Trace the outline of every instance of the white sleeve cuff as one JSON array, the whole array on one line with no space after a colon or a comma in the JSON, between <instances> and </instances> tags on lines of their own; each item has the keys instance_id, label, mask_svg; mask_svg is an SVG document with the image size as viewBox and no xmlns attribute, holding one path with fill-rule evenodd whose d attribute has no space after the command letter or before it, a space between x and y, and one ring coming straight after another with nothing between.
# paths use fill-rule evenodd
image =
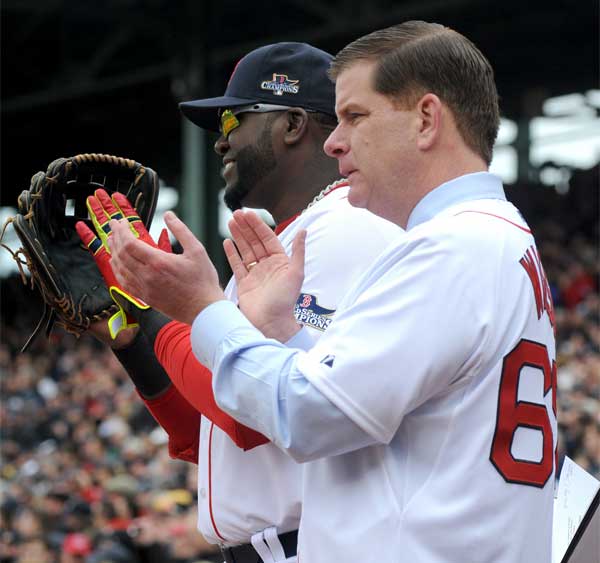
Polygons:
<instances>
[{"instance_id":1,"label":"white sleeve cuff","mask_svg":"<svg viewBox=\"0 0 600 563\"><path fill-rule=\"evenodd\" d=\"M314 345L316 341L313 337L310 330L303 326L300 331L295 334L286 342L285 341L285 346L289 348L294 348L306 351L310 350Z\"/></svg>"},{"instance_id":2,"label":"white sleeve cuff","mask_svg":"<svg viewBox=\"0 0 600 563\"><path fill-rule=\"evenodd\" d=\"M238 328L248 327L254 328L233 302L226 300L220 300L208 306L197 316L192 325L191 336L191 343L193 352L199 362L212 370L218 347L230 332Z\"/></svg>"}]
</instances>

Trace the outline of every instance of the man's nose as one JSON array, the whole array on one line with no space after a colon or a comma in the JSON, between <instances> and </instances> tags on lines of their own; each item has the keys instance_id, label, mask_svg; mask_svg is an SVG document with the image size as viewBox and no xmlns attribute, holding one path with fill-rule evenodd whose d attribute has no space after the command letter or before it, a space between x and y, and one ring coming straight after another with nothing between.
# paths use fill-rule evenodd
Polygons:
<instances>
[{"instance_id":1,"label":"man's nose","mask_svg":"<svg viewBox=\"0 0 600 563\"><path fill-rule=\"evenodd\" d=\"M324 152L330 157L334 158L338 158L347 152L349 147L347 142L345 140L339 125L332 132L326 140L324 144Z\"/></svg>"},{"instance_id":2,"label":"man's nose","mask_svg":"<svg viewBox=\"0 0 600 563\"><path fill-rule=\"evenodd\" d=\"M229 144L227 139L222 133L217 140L214 145L214 149L217 154L221 156L222 156L226 153L229 148Z\"/></svg>"}]
</instances>

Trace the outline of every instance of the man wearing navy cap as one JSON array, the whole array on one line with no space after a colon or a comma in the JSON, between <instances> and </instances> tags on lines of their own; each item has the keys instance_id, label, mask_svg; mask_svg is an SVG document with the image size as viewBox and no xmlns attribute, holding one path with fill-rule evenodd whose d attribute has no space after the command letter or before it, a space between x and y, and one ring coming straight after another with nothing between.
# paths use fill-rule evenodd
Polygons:
<instances>
[{"instance_id":1,"label":"man wearing navy cap","mask_svg":"<svg viewBox=\"0 0 600 563\"><path fill-rule=\"evenodd\" d=\"M334 107L335 96L333 84L326 76L332 57L328 54L305 43L279 43L256 49L240 60L233 72L224 95L220 97L191 101L180 104L181 111L190 121L205 129L223 133L223 139L227 141L229 132L239 126L240 119L249 120L249 113L274 114L250 120L267 123L255 145L249 145L237 152L234 162L231 155L234 151L218 141L214 150L223 157L223 175L226 182L225 202L234 211L242 206L267 208L278 223L301 210L328 184L339 177L337 170L322 151L321 137L324 132L331 131L337 123ZM316 162L323 163L309 183L303 175L293 178L299 186L290 186L292 168L301 171L305 159L297 158L297 144L293 142L293 162L277 163L270 137L272 123L283 114L293 123L305 122L312 136L316 135L319 142L316 150L306 156L314 169ZM267 180L270 193L255 193L252 185L263 176ZM293 190L296 196L282 208L271 209L271 200L289 199L288 190ZM282 187L284 180L290 188ZM276 176L282 172L280 182Z\"/></svg>"},{"instance_id":2,"label":"man wearing navy cap","mask_svg":"<svg viewBox=\"0 0 600 563\"><path fill-rule=\"evenodd\" d=\"M347 200L348 184L339 178L336 162L323 153L323 143L336 126L334 86L327 75L332 56L305 43L279 43L256 49L241 59L234 69L223 97L184 102L179 106L184 115L199 127L221 133L214 150L222 157L226 204L233 210L243 206L266 208L277 222L276 233L289 254L296 232L307 229L307 258L304 283L295 308L296 321L307 328L302 338L285 343L289 346L309 350L330 324L340 298L365 268L401 230L366 211L351 207ZM129 347L116 351L149 409L168 433L171 455L199 464L198 497L199 529L208 540L221 545L225 560L238 563L292 563L296 561L297 532L301 514L302 468L265 437L237 423L217 407L212 392L210 371L197 361L191 351L189 324L173 322L156 312L142 312L139 320L142 331ZM237 288L233 279L226 288L226 297L237 303ZM156 363L150 351L152 347L168 376ZM115 248L113 264L119 263L119 252Z\"/></svg>"}]
</instances>

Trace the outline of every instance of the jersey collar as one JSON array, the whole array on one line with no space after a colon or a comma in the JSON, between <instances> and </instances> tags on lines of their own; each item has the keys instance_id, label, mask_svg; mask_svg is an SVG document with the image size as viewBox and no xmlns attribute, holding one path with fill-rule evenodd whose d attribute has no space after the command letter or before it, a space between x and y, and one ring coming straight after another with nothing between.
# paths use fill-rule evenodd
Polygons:
<instances>
[{"instance_id":1,"label":"jersey collar","mask_svg":"<svg viewBox=\"0 0 600 563\"><path fill-rule=\"evenodd\" d=\"M290 224L310 207L317 202L330 194L334 191L340 188L349 186L346 181L339 181L331 185L326 188L314 199L311 202L305 209L298 213L281 222L276 226L274 230L276 235L278 235L286 229Z\"/></svg>"},{"instance_id":2,"label":"jersey collar","mask_svg":"<svg viewBox=\"0 0 600 563\"><path fill-rule=\"evenodd\" d=\"M407 231L414 227L431 219L445 209L451 206L464 202L485 199L493 199L506 200L501 178L488 172L478 172L461 176L442 184L427 194L419 201L409 216L407 227Z\"/></svg>"}]
</instances>

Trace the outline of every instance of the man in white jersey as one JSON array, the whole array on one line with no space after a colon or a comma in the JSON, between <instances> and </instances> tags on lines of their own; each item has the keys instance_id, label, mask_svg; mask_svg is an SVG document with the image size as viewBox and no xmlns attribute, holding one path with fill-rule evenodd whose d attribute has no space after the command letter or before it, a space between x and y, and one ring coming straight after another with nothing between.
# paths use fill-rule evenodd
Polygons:
<instances>
[{"instance_id":1,"label":"man in white jersey","mask_svg":"<svg viewBox=\"0 0 600 563\"><path fill-rule=\"evenodd\" d=\"M349 187L338 175L336 161L324 155L322 144L336 125L334 87L327 75L332 56L304 43L280 43L253 50L237 64L224 96L181 103L182 113L198 126L221 133L214 150L223 158L226 203L233 210L246 206L267 208L277 222L276 231L284 248L290 253L293 238L300 229L308 230L307 247L314 248L299 297L294 292L296 320L307 329L287 345L309 349L328 327L341 296L393 238L403 233L397 226L349 205L347 198ZM211 373L194 359L189 339L190 325L173 322L155 311L141 312L138 320L143 331L135 342L115 352L135 382L146 405L169 434L171 455L199 464L198 502L200 531L209 541L222 545L225 560L246 563L294 562L301 509L302 467L261 436L248 432L215 407L210 384ZM236 285L233 279L225 291L228 298L237 303ZM167 373L155 365L154 353Z\"/></svg>"},{"instance_id":2,"label":"man in white jersey","mask_svg":"<svg viewBox=\"0 0 600 563\"><path fill-rule=\"evenodd\" d=\"M295 253L289 260L272 234L252 213L236 211L239 257L230 244L228 254L238 282L239 308L224 299L203 248L177 218L170 214L166 222L184 246L184 255L177 258L143 246L130 236L125 223L114 224L118 276L124 279L135 269L137 293L175 317L193 323L192 344L195 355L213 369L216 402L239 421L267 435L272 442L305 465L299 556L302 562L355 561L441 563L471 562L518 563L550 561L556 438L554 317L551 297L532 234L517 210L506 200L500 180L487 172L499 123L497 93L490 64L470 41L445 26L423 22L406 22L357 39L337 54L330 73L336 82L336 112L340 123L325 144L326 153L338 159L341 174L350 181L349 201L407 228L407 233L380 256L342 300L328 330L311 350L301 353L262 336L266 326L281 342L300 334L291 313L293 302L284 293L301 287L304 257L302 233L295 239ZM196 279L195 285L176 297L165 295L177 281L160 281L151 271L159 267L175 280Z\"/></svg>"}]
</instances>

